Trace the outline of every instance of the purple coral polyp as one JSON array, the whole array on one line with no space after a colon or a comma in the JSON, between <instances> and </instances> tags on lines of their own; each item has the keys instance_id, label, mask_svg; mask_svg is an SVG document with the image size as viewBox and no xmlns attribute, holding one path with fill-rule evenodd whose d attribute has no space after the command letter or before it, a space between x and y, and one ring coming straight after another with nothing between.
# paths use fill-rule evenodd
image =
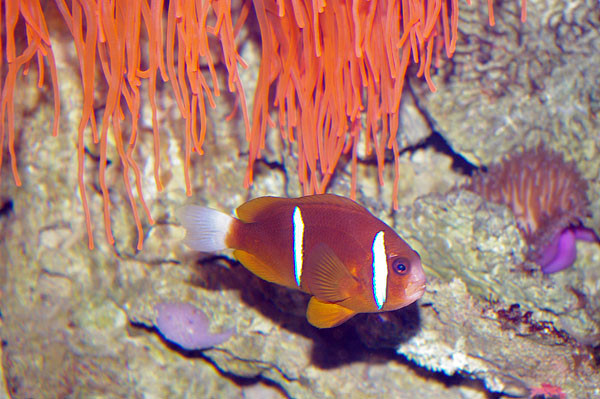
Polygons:
<instances>
[{"instance_id":1,"label":"purple coral polyp","mask_svg":"<svg viewBox=\"0 0 600 399\"><path fill-rule=\"evenodd\" d=\"M155 308L157 315L155 326L165 339L187 350L201 350L221 344L230 338L232 334L232 330L214 335L209 329L209 321L206 315L198 308L188 303L177 302L175 303L158 303Z\"/></svg>"},{"instance_id":2,"label":"purple coral polyp","mask_svg":"<svg viewBox=\"0 0 600 399\"><path fill-rule=\"evenodd\" d=\"M541 145L534 149L509 155L500 162L489 167L488 172L476 174L466 188L477 193L489 201L508 205L513 211L519 228L530 247L528 259L537 263L544 273L553 273L564 269L572 265L576 258L575 240L597 241L597 237L593 231L581 226L581 220L589 215L587 194L588 184L580 174L573 162L566 162L561 154L547 149Z\"/></svg>"}]
</instances>

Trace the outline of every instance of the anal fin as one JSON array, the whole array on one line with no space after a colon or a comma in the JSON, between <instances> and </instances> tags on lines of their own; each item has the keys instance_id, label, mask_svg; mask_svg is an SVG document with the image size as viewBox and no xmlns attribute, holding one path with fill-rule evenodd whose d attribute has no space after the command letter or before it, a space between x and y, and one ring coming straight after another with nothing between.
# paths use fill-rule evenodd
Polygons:
<instances>
[{"instance_id":1,"label":"anal fin","mask_svg":"<svg viewBox=\"0 0 600 399\"><path fill-rule=\"evenodd\" d=\"M318 328L329 328L337 326L345 322L357 313L352 310L334 303L325 302L313 296L309 302L306 315L309 323Z\"/></svg>"},{"instance_id":2,"label":"anal fin","mask_svg":"<svg viewBox=\"0 0 600 399\"><path fill-rule=\"evenodd\" d=\"M248 252L241 250L235 250L233 253L234 257L250 271L262 279L271 282L281 285L288 286L289 284L275 268L266 264L256 257Z\"/></svg>"}]
</instances>

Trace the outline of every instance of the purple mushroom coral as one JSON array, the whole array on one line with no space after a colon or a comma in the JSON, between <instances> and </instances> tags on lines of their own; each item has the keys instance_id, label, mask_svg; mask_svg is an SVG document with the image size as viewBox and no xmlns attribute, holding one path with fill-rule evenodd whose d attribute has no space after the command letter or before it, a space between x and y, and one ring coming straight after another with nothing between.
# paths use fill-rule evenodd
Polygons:
<instances>
[{"instance_id":1,"label":"purple mushroom coral","mask_svg":"<svg viewBox=\"0 0 600 399\"><path fill-rule=\"evenodd\" d=\"M474 176L466 188L477 193L489 201L508 205L513 211L519 228L530 247L528 258L540 265L543 273L554 273L571 266L576 258L576 240L598 242L598 238L592 230L581 226L581 220L589 214L587 193L588 183L580 174L573 162L566 162L561 154L546 149L540 145L535 149L509 155L501 163L492 165L486 173L480 173Z\"/></svg>"},{"instance_id":2,"label":"purple mushroom coral","mask_svg":"<svg viewBox=\"0 0 600 399\"><path fill-rule=\"evenodd\" d=\"M198 308L188 303L159 303L154 306L157 313L157 317L155 325L164 338L186 350L200 350L221 344L230 338L232 334L232 330L216 334L211 333L209 329L209 321L206 315Z\"/></svg>"},{"instance_id":3,"label":"purple mushroom coral","mask_svg":"<svg viewBox=\"0 0 600 399\"><path fill-rule=\"evenodd\" d=\"M579 227L569 227L564 229L553 237L551 241L540 251L540 255L536 262L541 266L543 273L552 273L557 272L572 265L576 258L576 240L592 242L598 242L598 239L593 231L587 228L578 226Z\"/></svg>"}]
</instances>

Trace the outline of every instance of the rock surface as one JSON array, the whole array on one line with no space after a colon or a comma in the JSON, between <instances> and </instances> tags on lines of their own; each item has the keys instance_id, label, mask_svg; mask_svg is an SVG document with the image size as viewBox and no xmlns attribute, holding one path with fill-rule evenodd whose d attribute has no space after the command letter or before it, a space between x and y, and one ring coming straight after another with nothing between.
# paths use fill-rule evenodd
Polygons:
<instances>
[{"instance_id":1,"label":"rock surface","mask_svg":"<svg viewBox=\"0 0 600 399\"><path fill-rule=\"evenodd\" d=\"M97 146L87 139L86 178L97 248L88 251L82 210L77 192L75 143L82 99L77 64L63 35L53 37L63 106L60 137L48 137L52 117L51 96L35 89L35 79L24 79L20 88L23 100L17 110L19 161L23 187L16 188L4 169L0 189L0 260L2 363L7 395L15 398L72 397L178 397L229 398L399 397L484 399L493 391L527 398L529 389L547 383L560 386L570 398L592 398L600 395L600 378L596 370L600 306L600 248L592 243L578 243L578 259L571 269L546 277L524 261L525 244L507 207L484 203L477 195L456 189L466 178L456 166L460 155L478 166L493 162L518 146L543 142L574 160L590 181L591 210L600 209L598 138L598 23L594 1L544 2L529 0L527 24L518 22L518 1L495 4L496 27L486 26L487 11L483 1L461 6L460 39L454 59L444 62L434 80L439 91L428 93L424 82L411 79L404 97L403 126L411 131L402 140L400 211L390 214L393 167L385 169L386 186L379 187L375 165L360 162L358 200L393 227L420 253L430 278L427 293L417 305L389 314L360 316L338 328L319 332L305 322L306 296L261 281L232 260L229 253L210 256L191 253L181 245L183 233L172 212L187 201L230 211L250 198L264 195L299 196L295 160L274 130L268 137L264 161L257 164L255 185L246 191L242 185L247 161L241 120L224 121L234 102L224 94L211 114L204 156L193 156L192 169L194 196L186 199L180 134L184 130L168 87L160 92L164 192L158 193L153 182L151 133L140 135L138 157L144 180L144 194L157 223L151 227L145 219L145 249L136 251L137 235L124 189L116 150L110 145L107 178L111 191L111 214L116 244L110 247L104 239L102 205L97 178ZM235 330L232 339L211 350L184 352L169 344L154 329L156 302L185 301L205 311L215 331ZM251 67L241 75L250 94L258 65L256 44L248 43L243 56ZM341 165L330 191L349 196L350 167ZM451 147L417 145L433 134ZM599 231L600 213L596 212L583 223ZM145 107L140 124L149 127L150 111Z\"/></svg>"}]
</instances>

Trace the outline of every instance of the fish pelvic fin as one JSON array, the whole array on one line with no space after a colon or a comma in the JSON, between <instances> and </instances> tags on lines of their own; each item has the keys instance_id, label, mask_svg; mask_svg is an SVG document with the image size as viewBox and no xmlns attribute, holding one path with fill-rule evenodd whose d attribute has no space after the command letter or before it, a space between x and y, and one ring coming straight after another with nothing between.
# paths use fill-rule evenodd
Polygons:
<instances>
[{"instance_id":1,"label":"fish pelvic fin","mask_svg":"<svg viewBox=\"0 0 600 399\"><path fill-rule=\"evenodd\" d=\"M306 261L306 270L303 275L302 280L303 281L302 288L318 298L328 302L340 302L347 299L351 296L352 288L358 283L340 259L328 245L324 244L319 244L312 249Z\"/></svg>"},{"instance_id":2,"label":"fish pelvic fin","mask_svg":"<svg viewBox=\"0 0 600 399\"><path fill-rule=\"evenodd\" d=\"M357 313L352 310L337 304L323 301L313 296L310 300L307 309L306 316L309 323L318 328L331 328L341 324L353 317Z\"/></svg>"},{"instance_id":3,"label":"fish pelvic fin","mask_svg":"<svg viewBox=\"0 0 600 399\"><path fill-rule=\"evenodd\" d=\"M264 280L288 287L294 287L295 285L285 279L279 271L265 263L255 256L250 253L243 250L235 250L233 253L234 257L241 263L251 272Z\"/></svg>"},{"instance_id":4,"label":"fish pelvic fin","mask_svg":"<svg viewBox=\"0 0 600 399\"><path fill-rule=\"evenodd\" d=\"M203 252L213 252L223 250L229 247L226 242L229 231L231 227L236 220L235 218L219 211L207 207L192 205L187 205L177 211L176 215L186 231L186 236L183 242L191 249Z\"/></svg>"}]
</instances>

